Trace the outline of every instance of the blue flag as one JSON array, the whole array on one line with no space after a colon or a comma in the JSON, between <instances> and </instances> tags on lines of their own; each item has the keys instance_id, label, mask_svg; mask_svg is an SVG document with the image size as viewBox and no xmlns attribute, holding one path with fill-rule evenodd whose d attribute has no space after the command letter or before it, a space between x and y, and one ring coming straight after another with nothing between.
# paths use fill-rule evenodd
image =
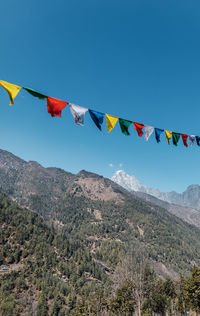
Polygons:
<instances>
[{"instance_id":1,"label":"blue flag","mask_svg":"<svg viewBox=\"0 0 200 316\"><path fill-rule=\"evenodd\" d=\"M95 111L89 109L89 112L92 119L98 128L101 130L101 126L103 122L104 116L106 114Z\"/></svg>"},{"instance_id":2,"label":"blue flag","mask_svg":"<svg viewBox=\"0 0 200 316\"><path fill-rule=\"evenodd\" d=\"M200 146L200 137L198 136L196 136L196 141L198 146Z\"/></svg>"},{"instance_id":3,"label":"blue flag","mask_svg":"<svg viewBox=\"0 0 200 316\"><path fill-rule=\"evenodd\" d=\"M155 128L155 135L157 143L161 142L160 141L160 136L163 131L164 133L164 130L163 129Z\"/></svg>"}]
</instances>

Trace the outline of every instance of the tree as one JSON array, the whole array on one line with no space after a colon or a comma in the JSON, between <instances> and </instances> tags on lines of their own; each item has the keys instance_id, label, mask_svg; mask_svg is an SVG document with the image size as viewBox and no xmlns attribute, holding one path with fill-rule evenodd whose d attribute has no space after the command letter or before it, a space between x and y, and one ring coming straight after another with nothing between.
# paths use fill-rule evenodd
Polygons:
<instances>
[{"instance_id":1,"label":"tree","mask_svg":"<svg viewBox=\"0 0 200 316\"><path fill-rule=\"evenodd\" d=\"M37 311L37 316L44 316L48 315L48 309L47 300L45 296L43 295L42 294L38 302Z\"/></svg>"},{"instance_id":2,"label":"tree","mask_svg":"<svg viewBox=\"0 0 200 316\"><path fill-rule=\"evenodd\" d=\"M200 267L194 267L192 271L191 277L188 280L185 284L184 292L186 303L188 306L188 307L197 312L200 312Z\"/></svg>"},{"instance_id":3,"label":"tree","mask_svg":"<svg viewBox=\"0 0 200 316\"><path fill-rule=\"evenodd\" d=\"M181 314L182 315L186 315L186 307L184 291L185 285L185 280L182 274L180 274L180 278L178 282L177 283L177 291L176 295L177 297L176 306L177 312L178 310Z\"/></svg>"},{"instance_id":4,"label":"tree","mask_svg":"<svg viewBox=\"0 0 200 316\"><path fill-rule=\"evenodd\" d=\"M149 297L151 289L154 287L155 279L155 274L152 268L151 268L147 259L147 255L144 250L140 248L135 245L131 244L129 247L128 255L118 266L115 273L114 280L115 287L122 287L126 281L130 281L134 282L133 293L136 304L136 308L138 316L141 316L142 311L142 307L144 303L146 298Z\"/></svg>"},{"instance_id":5,"label":"tree","mask_svg":"<svg viewBox=\"0 0 200 316\"><path fill-rule=\"evenodd\" d=\"M111 300L110 304L110 308L114 315L133 315L135 309L135 305L134 290L134 282L132 281L126 281L124 285L121 287L117 289L115 297Z\"/></svg>"},{"instance_id":6,"label":"tree","mask_svg":"<svg viewBox=\"0 0 200 316\"><path fill-rule=\"evenodd\" d=\"M164 291L164 285L165 281L159 280L154 284L154 286L151 290L149 295L146 299L143 305L143 311L147 311L149 312L147 313L152 315L154 313L158 314L163 315L167 308L168 303L167 298L167 296Z\"/></svg>"},{"instance_id":7,"label":"tree","mask_svg":"<svg viewBox=\"0 0 200 316\"><path fill-rule=\"evenodd\" d=\"M14 297L12 296L8 296L8 297L2 300L0 304L0 315L2 316L6 315L7 316L13 316L18 314L18 308L16 308L16 303L15 305Z\"/></svg>"}]
</instances>

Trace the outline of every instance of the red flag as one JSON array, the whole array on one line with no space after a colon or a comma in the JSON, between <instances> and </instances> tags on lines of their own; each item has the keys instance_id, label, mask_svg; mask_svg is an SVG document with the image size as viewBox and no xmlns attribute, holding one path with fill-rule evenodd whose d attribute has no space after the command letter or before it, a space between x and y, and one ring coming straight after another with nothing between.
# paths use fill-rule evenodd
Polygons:
<instances>
[{"instance_id":1,"label":"red flag","mask_svg":"<svg viewBox=\"0 0 200 316\"><path fill-rule=\"evenodd\" d=\"M56 116L60 116L61 118L61 112L65 107L65 106L70 103L63 101L50 97L48 97L47 100L47 107L48 113L50 113L52 117Z\"/></svg>"},{"instance_id":2,"label":"red flag","mask_svg":"<svg viewBox=\"0 0 200 316\"><path fill-rule=\"evenodd\" d=\"M188 135L184 134L181 134L183 142L183 143L187 148L188 146L187 141Z\"/></svg>"},{"instance_id":3,"label":"red flag","mask_svg":"<svg viewBox=\"0 0 200 316\"><path fill-rule=\"evenodd\" d=\"M139 137L140 135L140 138L143 134L143 131L142 130L144 126L144 125L139 123L133 122L134 123L134 127L137 131Z\"/></svg>"}]
</instances>

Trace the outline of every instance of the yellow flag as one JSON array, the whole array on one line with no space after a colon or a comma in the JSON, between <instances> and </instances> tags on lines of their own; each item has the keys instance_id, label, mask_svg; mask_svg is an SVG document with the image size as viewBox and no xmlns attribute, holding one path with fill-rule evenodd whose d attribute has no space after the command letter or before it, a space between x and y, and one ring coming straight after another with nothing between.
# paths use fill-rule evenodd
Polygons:
<instances>
[{"instance_id":1,"label":"yellow flag","mask_svg":"<svg viewBox=\"0 0 200 316\"><path fill-rule=\"evenodd\" d=\"M110 115L106 114L107 124L107 129L109 133L115 126L118 120L118 118Z\"/></svg>"},{"instance_id":2,"label":"yellow flag","mask_svg":"<svg viewBox=\"0 0 200 316\"><path fill-rule=\"evenodd\" d=\"M169 145L170 138L172 137L172 131L169 131L165 130L166 139L168 142Z\"/></svg>"},{"instance_id":3,"label":"yellow flag","mask_svg":"<svg viewBox=\"0 0 200 316\"><path fill-rule=\"evenodd\" d=\"M2 80L0 80L0 85L8 92L10 100L10 105L11 105L15 104L13 102L14 99L17 95L21 88L22 87L6 82Z\"/></svg>"}]
</instances>

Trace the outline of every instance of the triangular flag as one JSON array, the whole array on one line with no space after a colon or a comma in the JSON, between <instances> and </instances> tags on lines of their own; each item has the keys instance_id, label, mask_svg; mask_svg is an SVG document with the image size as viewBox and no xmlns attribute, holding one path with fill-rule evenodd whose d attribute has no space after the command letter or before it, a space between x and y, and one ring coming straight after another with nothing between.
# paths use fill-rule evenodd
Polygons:
<instances>
[{"instance_id":1,"label":"triangular flag","mask_svg":"<svg viewBox=\"0 0 200 316\"><path fill-rule=\"evenodd\" d=\"M163 131L164 133L164 129L155 128L155 135L157 143L161 142L160 141L160 136Z\"/></svg>"},{"instance_id":2,"label":"triangular flag","mask_svg":"<svg viewBox=\"0 0 200 316\"><path fill-rule=\"evenodd\" d=\"M140 138L143 134L143 131L142 130L144 126L144 125L139 123L133 122L135 130L137 131L139 137L140 135Z\"/></svg>"},{"instance_id":3,"label":"triangular flag","mask_svg":"<svg viewBox=\"0 0 200 316\"><path fill-rule=\"evenodd\" d=\"M200 145L200 137L198 136L196 136L196 142L199 147Z\"/></svg>"},{"instance_id":4,"label":"triangular flag","mask_svg":"<svg viewBox=\"0 0 200 316\"><path fill-rule=\"evenodd\" d=\"M103 123L104 115L105 114L100 112L94 111L89 109L89 112L91 117L95 124L99 129L100 130L101 130L101 126Z\"/></svg>"},{"instance_id":5,"label":"triangular flag","mask_svg":"<svg viewBox=\"0 0 200 316\"><path fill-rule=\"evenodd\" d=\"M177 144L180 138L180 133L177 133L173 132L172 135L172 140L174 145L177 146Z\"/></svg>"},{"instance_id":6,"label":"triangular flag","mask_svg":"<svg viewBox=\"0 0 200 316\"><path fill-rule=\"evenodd\" d=\"M130 121L119 118L119 122L122 133L126 135L130 135L129 131L128 130L129 127L132 123L132 121Z\"/></svg>"},{"instance_id":7,"label":"triangular flag","mask_svg":"<svg viewBox=\"0 0 200 316\"><path fill-rule=\"evenodd\" d=\"M84 120L85 114L88 110L87 108L81 107L77 105L69 103L70 110L74 119L75 123L80 126L83 126L84 124Z\"/></svg>"},{"instance_id":8,"label":"triangular flag","mask_svg":"<svg viewBox=\"0 0 200 316\"><path fill-rule=\"evenodd\" d=\"M21 88L22 87L6 82L2 80L0 80L0 85L8 92L10 100L10 105L11 105L15 104L13 102L14 99L17 95Z\"/></svg>"},{"instance_id":9,"label":"triangular flag","mask_svg":"<svg viewBox=\"0 0 200 316\"><path fill-rule=\"evenodd\" d=\"M144 136L146 141L148 141L149 138L153 132L154 131L154 127L146 125L144 125Z\"/></svg>"},{"instance_id":10,"label":"triangular flag","mask_svg":"<svg viewBox=\"0 0 200 316\"><path fill-rule=\"evenodd\" d=\"M61 112L65 107L65 106L69 103L58 99L56 99L52 97L47 97L47 107L48 113L50 113L52 117L59 116L61 117Z\"/></svg>"},{"instance_id":11,"label":"triangular flag","mask_svg":"<svg viewBox=\"0 0 200 316\"><path fill-rule=\"evenodd\" d=\"M187 141L188 137L189 136L185 134L181 134L184 146L187 147L188 147Z\"/></svg>"},{"instance_id":12,"label":"triangular flag","mask_svg":"<svg viewBox=\"0 0 200 316\"><path fill-rule=\"evenodd\" d=\"M24 89L28 92L35 97L38 97L39 99L46 100L47 98L47 96L37 92L37 91L34 90L30 88L23 87L23 89Z\"/></svg>"},{"instance_id":13,"label":"triangular flag","mask_svg":"<svg viewBox=\"0 0 200 316\"><path fill-rule=\"evenodd\" d=\"M109 133L113 128L114 128L116 124L119 119L119 118L106 114L107 125L107 129Z\"/></svg>"},{"instance_id":14,"label":"triangular flag","mask_svg":"<svg viewBox=\"0 0 200 316\"><path fill-rule=\"evenodd\" d=\"M191 147L194 143L195 139L195 135L189 135L189 139Z\"/></svg>"},{"instance_id":15,"label":"triangular flag","mask_svg":"<svg viewBox=\"0 0 200 316\"><path fill-rule=\"evenodd\" d=\"M169 145L170 141L170 140L172 136L172 131L169 131L165 130L166 140L167 140Z\"/></svg>"}]
</instances>

